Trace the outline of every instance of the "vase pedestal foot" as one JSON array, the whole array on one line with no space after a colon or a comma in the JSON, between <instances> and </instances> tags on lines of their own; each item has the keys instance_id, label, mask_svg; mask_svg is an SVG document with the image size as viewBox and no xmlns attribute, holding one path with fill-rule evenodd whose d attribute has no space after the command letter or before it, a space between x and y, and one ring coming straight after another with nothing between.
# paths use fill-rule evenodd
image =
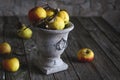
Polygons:
<instances>
[{"instance_id":1,"label":"vase pedestal foot","mask_svg":"<svg viewBox=\"0 0 120 80\"><path fill-rule=\"evenodd\" d=\"M69 69L68 68L68 64L64 63L61 59L56 60L57 63L55 65L53 62L54 61L47 63L41 60L38 60L34 61L34 65L39 69L41 69L39 70L43 72L43 73L48 75L49 74L55 73ZM57 62L57 61L58 61L59 62ZM52 65L51 66L51 64L52 64Z\"/></svg>"},{"instance_id":2,"label":"vase pedestal foot","mask_svg":"<svg viewBox=\"0 0 120 80\"><path fill-rule=\"evenodd\" d=\"M65 63L62 64L62 65L50 67L44 67L40 66L38 67L43 73L48 75L49 74L55 73L66 70L68 69L68 65Z\"/></svg>"}]
</instances>

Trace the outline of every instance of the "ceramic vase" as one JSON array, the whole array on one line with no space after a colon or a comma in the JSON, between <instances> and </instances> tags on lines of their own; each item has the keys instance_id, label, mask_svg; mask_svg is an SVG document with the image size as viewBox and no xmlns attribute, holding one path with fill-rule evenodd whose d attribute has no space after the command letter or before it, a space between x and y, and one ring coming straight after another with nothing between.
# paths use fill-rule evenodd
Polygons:
<instances>
[{"instance_id":1,"label":"ceramic vase","mask_svg":"<svg viewBox=\"0 0 120 80\"><path fill-rule=\"evenodd\" d=\"M38 46L38 51L39 49L37 56L35 57L35 61L36 65L42 72L46 74L50 74L65 70L69 67L68 66L61 58L61 54L63 53L67 46L67 41L69 32L72 30L73 30L74 26L70 21L70 24L68 25L67 26L65 29L61 30L53 30L38 28L37 31L38 38L37 36L36 42Z\"/></svg>"}]
</instances>

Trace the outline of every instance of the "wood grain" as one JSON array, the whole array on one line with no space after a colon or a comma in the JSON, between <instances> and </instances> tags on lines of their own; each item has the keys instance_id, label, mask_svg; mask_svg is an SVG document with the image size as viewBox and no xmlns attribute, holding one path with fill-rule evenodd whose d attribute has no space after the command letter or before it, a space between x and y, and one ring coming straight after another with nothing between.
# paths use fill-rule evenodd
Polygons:
<instances>
[{"instance_id":1,"label":"wood grain","mask_svg":"<svg viewBox=\"0 0 120 80\"><path fill-rule=\"evenodd\" d=\"M85 19L79 19L82 24L84 25L88 24L90 26L86 26L89 27L93 26L92 27L97 29L95 30L97 31L89 31L88 29L88 31L91 36L99 46L102 50L100 50L104 52L104 55L103 55L100 53L97 54L101 54L102 56L100 61L105 64L101 64L101 68L103 66L104 71L103 69L104 72L105 70L104 74L108 74L105 76L109 78L105 80L111 79L115 79L116 80L120 77L118 75L120 74L119 67L119 56L118 58L119 54L118 53L119 51L114 45L110 43L109 39L103 34L105 33L102 33L100 29L99 30L98 25L96 28L96 23L95 25L89 18ZM97 49L94 50L100 49L99 48L98 47ZM105 61L101 61L103 60L105 59ZM103 75L103 74L104 73L100 74ZM99 56L100 58L100 55ZM105 57L107 58L104 58Z\"/></svg>"},{"instance_id":2,"label":"wood grain","mask_svg":"<svg viewBox=\"0 0 120 80\"><path fill-rule=\"evenodd\" d=\"M4 40L3 33L3 26L4 24L3 17L0 17L0 42L1 44ZM1 69L0 73L1 77L0 75L0 80L2 80L4 78L4 74L1 64L0 65L0 71ZM0 63L2 60L2 58L0 58ZM0 56L2 56L1 54Z\"/></svg>"},{"instance_id":3,"label":"wood grain","mask_svg":"<svg viewBox=\"0 0 120 80\"><path fill-rule=\"evenodd\" d=\"M14 12L10 12L10 14L14 14L15 16L6 16L0 17L0 42L6 41L7 42L11 44L12 50L12 54L8 56L11 57L18 57L20 60L21 65L19 70L18 71L14 73L5 71L1 67L0 72L0 80L119 80L120 70L120 40L119 33L109 24L102 18L100 17L71 17L71 22L74 24L75 28L70 33L68 39L68 46L61 57L69 66L68 70L63 71L56 73L48 75L43 74L33 63L35 55L41 52L39 52L38 44L36 44L36 40L38 40L39 35L36 29L34 29L34 26L29 27L33 30L33 35L31 39L26 40L18 37L17 34L17 26L18 22L22 22L23 23L27 26L30 24L27 16L17 16ZM91 49L94 51L95 57L93 61L89 63L82 63L78 61L77 57L77 53L81 48L85 48L86 47ZM4 57L0 55L0 61L5 58ZM34 4L38 5L35 3L34 3Z\"/></svg>"}]
</instances>

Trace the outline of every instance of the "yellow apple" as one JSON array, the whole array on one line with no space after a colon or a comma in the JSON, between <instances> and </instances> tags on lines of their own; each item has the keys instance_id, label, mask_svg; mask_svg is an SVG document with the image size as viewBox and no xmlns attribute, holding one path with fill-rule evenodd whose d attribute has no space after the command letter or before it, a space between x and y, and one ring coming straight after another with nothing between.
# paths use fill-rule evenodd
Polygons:
<instances>
[{"instance_id":1,"label":"yellow apple","mask_svg":"<svg viewBox=\"0 0 120 80\"><path fill-rule=\"evenodd\" d=\"M24 25L26 24L22 24L22 26L18 31L18 36L25 39L30 39L32 36L32 30L29 28Z\"/></svg>"},{"instance_id":2,"label":"yellow apple","mask_svg":"<svg viewBox=\"0 0 120 80\"><path fill-rule=\"evenodd\" d=\"M4 42L0 44L0 54L10 54L11 52L11 47L9 43L8 42Z\"/></svg>"},{"instance_id":3,"label":"yellow apple","mask_svg":"<svg viewBox=\"0 0 120 80\"><path fill-rule=\"evenodd\" d=\"M5 59L3 60L2 63L3 68L7 71L14 72L15 72L19 69L20 65L19 59L15 57L11 57L13 58Z\"/></svg>"},{"instance_id":4,"label":"yellow apple","mask_svg":"<svg viewBox=\"0 0 120 80\"><path fill-rule=\"evenodd\" d=\"M48 25L48 28L56 30L63 30L65 26L65 24L62 18L61 18L57 16L51 20Z\"/></svg>"},{"instance_id":5,"label":"yellow apple","mask_svg":"<svg viewBox=\"0 0 120 80\"><path fill-rule=\"evenodd\" d=\"M58 16L62 18L64 21L65 25L69 23L69 14L67 13L68 12L63 10L58 12Z\"/></svg>"},{"instance_id":6,"label":"yellow apple","mask_svg":"<svg viewBox=\"0 0 120 80\"><path fill-rule=\"evenodd\" d=\"M46 12L44 8L42 7L35 7L31 9L28 13L29 20L32 22L37 22L42 19L46 18L47 14L46 16Z\"/></svg>"},{"instance_id":7,"label":"yellow apple","mask_svg":"<svg viewBox=\"0 0 120 80\"><path fill-rule=\"evenodd\" d=\"M50 17L54 15L55 14L54 10L50 9L48 9L46 10L47 16L48 17Z\"/></svg>"},{"instance_id":8,"label":"yellow apple","mask_svg":"<svg viewBox=\"0 0 120 80\"><path fill-rule=\"evenodd\" d=\"M89 62L93 61L94 57L94 53L91 49L87 48L83 48L79 50L77 54L78 60L82 62Z\"/></svg>"}]
</instances>

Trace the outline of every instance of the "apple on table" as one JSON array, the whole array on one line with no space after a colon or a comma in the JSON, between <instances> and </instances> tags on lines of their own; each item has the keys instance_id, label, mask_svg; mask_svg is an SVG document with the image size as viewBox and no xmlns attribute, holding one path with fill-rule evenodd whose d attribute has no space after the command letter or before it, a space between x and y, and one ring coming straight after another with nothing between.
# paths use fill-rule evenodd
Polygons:
<instances>
[{"instance_id":1,"label":"apple on table","mask_svg":"<svg viewBox=\"0 0 120 80\"><path fill-rule=\"evenodd\" d=\"M0 54L10 54L11 52L11 45L7 42L2 42L0 45Z\"/></svg>"},{"instance_id":2,"label":"apple on table","mask_svg":"<svg viewBox=\"0 0 120 80\"><path fill-rule=\"evenodd\" d=\"M94 53L91 49L87 48L83 48L79 50L77 54L78 60L82 62L92 62L94 58Z\"/></svg>"},{"instance_id":3,"label":"apple on table","mask_svg":"<svg viewBox=\"0 0 120 80\"><path fill-rule=\"evenodd\" d=\"M7 71L14 72L18 71L19 67L20 67L20 63L18 58L16 57L11 57L13 58L9 58L2 60L2 65L3 69L5 69Z\"/></svg>"},{"instance_id":4,"label":"apple on table","mask_svg":"<svg viewBox=\"0 0 120 80\"><path fill-rule=\"evenodd\" d=\"M25 26L27 25L23 24L19 26L21 26L21 27L18 31L17 33L19 37L23 38L24 39L30 39L32 36L32 30L29 28Z\"/></svg>"}]
</instances>

